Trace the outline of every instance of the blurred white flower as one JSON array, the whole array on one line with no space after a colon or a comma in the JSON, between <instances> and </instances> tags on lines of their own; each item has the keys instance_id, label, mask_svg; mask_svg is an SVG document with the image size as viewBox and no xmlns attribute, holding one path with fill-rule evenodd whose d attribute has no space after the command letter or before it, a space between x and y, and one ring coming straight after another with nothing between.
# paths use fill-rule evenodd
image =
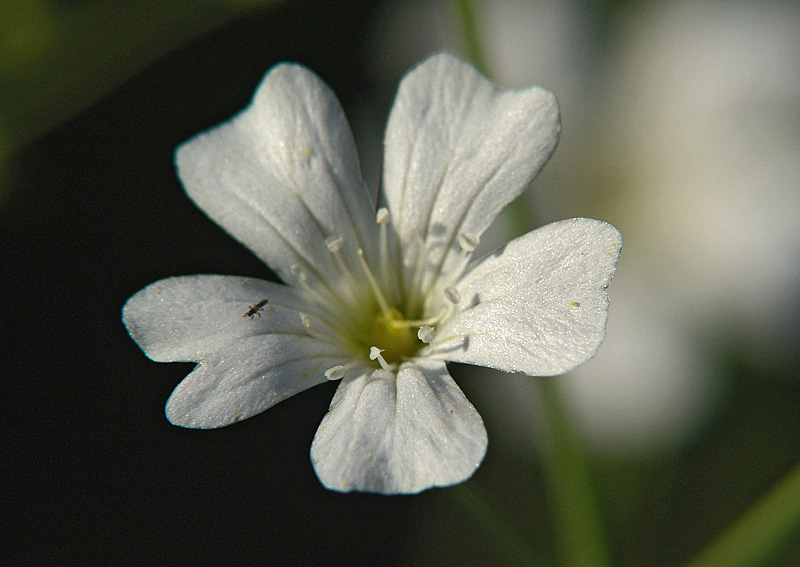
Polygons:
<instances>
[{"instance_id":1,"label":"blurred white flower","mask_svg":"<svg viewBox=\"0 0 800 567\"><path fill-rule=\"evenodd\" d=\"M560 384L583 437L591 448L600 454L620 456L665 456L678 449L695 436L709 418L709 413L720 395L720 376L711 363L702 343L681 318L682 307L665 300L657 300L652 290L631 271L624 270L615 282L611 313L604 348L591 360L562 378Z\"/></svg>"},{"instance_id":2,"label":"blurred white flower","mask_svg":"<svg viewBox=\"0 0 800 567\"><path fill-rule=\"evenodd\" d=\"M605 454L663 454L691 439L712 414L724 391L721 373L711 360L719 341L734 339L738 345L776 359L795 356L800 300L800 106L800 6L796 3L740 3L710 1L687 3L649 3L620 14L609 41L613 47L606 65L606 93L595 105L597 147L584 153L595 157L583 178L602 181L608 195L599 206L627 235L625 268L615 284L608 335L599 355L564 378L564 393L588 443Z\"/></svg>"},{"instance_id":3,"label":"blurred white flower","mask_svg":"<svg viewBox=\"0 0 800 567\"><path fill-rule=\"evenodd\" d=\"M741 345L770 347L773 355L796 346L797 337L787 330L800 311L800 58L800 4L777 2L743 3L708 1L685 3L650 3L623 22L609 68L607 108L601 128L607 161L625 172L627 181L617 194L614 216L641 241L641 247L625 257L631 269L650 274L706 328L742 334Z\"/></svg>"},{"instance_id":4,"label":"blurred white flower","mask_svg":"<svg viewBox=\"0 0 800 567\"><path fill-rule=\"evenodd\" d=\"M122 316L132 337L150 358L159 361L194 361L200 364L174 391L165 409L172 424L198 428L221 427L252 416L294 394L327 380L342 381L312 443L311 458L322 484L334 490L409 493L466 480L482 461L488 443L482 420L447 372L445 361L467 362L530 375L560 374L591 358L603 337L607 311L607 289L622 245L618 231L608 224L585 218L552 223L517 239L480 261L469 262L480 236L505 205L518 196L547 160L557 141L559 126L555 97L539 87L500 91L460 59L438 54L421 64L403 79L387 127L383 187L388 206L375 211L360 174L350 131L334 95L322 81L302 66L283 64L268 73L249 107L233 119L187 142L176 151L177 171L190 197L212 218L269 265L288 285L227 276L191 276L158 281L131 297Z\"/></svg>"}]
</instances>

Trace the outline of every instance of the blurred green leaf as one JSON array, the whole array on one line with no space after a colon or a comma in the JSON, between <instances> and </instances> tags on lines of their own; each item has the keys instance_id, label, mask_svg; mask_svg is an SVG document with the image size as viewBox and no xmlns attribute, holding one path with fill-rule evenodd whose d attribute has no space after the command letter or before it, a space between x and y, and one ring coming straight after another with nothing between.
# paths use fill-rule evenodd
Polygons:
<instances>
[{"instance_id":1,"label":"blurred green leaf","mask_svg":"<svg viewBox=\"0 0 800 567\"><path fill-rule=\"evenodd\" d=\"M488 70L488 66L481 38L475 7L472 0L450 0L451 10L460 30L467 58L472 64L486 76L490 76Z\"/></svg>"},{"instance_id":2,"label":"blurred green leaf","mask_svg":"<svg viewBox=\"0 0 800 567\"><path fill-rule=\"evenodd\" d=\"M569 413L562 399L557 377L539 377L536 382L543 399L543 406L550 445L544 449L544 469L553 505L553 511L560 541L563 564L570 567L603 567L612 565L610 550L606 538L606 529L603 516L594 491L592 472L581 443L573 427Z\"/></svg>"},{"instance_id":3,"label":"blurred green leaf","mask_svg":"<svg viewBox=\"0 0 800 567\"><path fill-rule=\"evenodd\" d=\"M729 528L696 557L688 563L687 567L757 567L766 565L787 545L800 537L800 466L797 466L765 496L748 510Z\"/></svg>"},{"instance_id":4,"label":"blurred green leaf","mask_svg":"<svg viewBox=\"0 0 800 567\"><path fill-rule=\"evenodd\" d=\"M107 93L157 58L205 32L257 8L275 3L279 0L91 0L71 5L47 0L3 0L0 4L0 153L0 167L8 155L69 118Z\"/></svg>"},{"instance_id":5,"label":"blurred green leaf","mask_svg":"<svg viewBox=\"0 0 800 567\"><path fill-rule=\"evenodd\" d=\"M483 491L475 482L471 481L450 488L449 493L466 509L471 513L473 518L493 536L505 552L511 564L544 567L552 564L550 560L540 551L531 546L509 523L506 515L500 512L490 496Z\"/></svg>"}]
</instances>

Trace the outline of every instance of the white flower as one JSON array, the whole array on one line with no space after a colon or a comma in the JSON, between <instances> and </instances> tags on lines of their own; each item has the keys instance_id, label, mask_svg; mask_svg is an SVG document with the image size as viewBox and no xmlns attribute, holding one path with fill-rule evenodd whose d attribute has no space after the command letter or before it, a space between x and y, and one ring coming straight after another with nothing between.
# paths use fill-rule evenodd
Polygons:
<instances>
[{"instance_id":1,"label":"white flower","mask_svg":"<svg viewBox=\"0 0 800 567\"><path fill-rule=\"evenodd\" d=\"M403 79L387 126L383 188L387 206L376 211L359 172L353 139L334 94L312 72L298 65L280 64L268 72L249 107L231 120L186 142L176 152L177 171L188 193L203 211L267 263L288 285L238 277L200 275L166 279L146 287L128 300L122 317L132 337L153 361L198 361L196 369L179 384L166 404L168 420L183 427L216 428L253 416L284 399L328 379L342 381L312 443L311 458L322 484L334 490L409 493L460 482L471 476L486 454L487 435L481 418L448 374L444 361L464 362L534 375L561 374L591 357L602 340L607 313L607 288L622 245L618 231L600 220L574 219L551 224L523 236L478 262L469 261L480 235L506 204L519 195L547 160L558 140L559 124L556 100L540 87L501 92L467 64L449 55L436 55L421 64Z\"/></svg>"}]
</instances>

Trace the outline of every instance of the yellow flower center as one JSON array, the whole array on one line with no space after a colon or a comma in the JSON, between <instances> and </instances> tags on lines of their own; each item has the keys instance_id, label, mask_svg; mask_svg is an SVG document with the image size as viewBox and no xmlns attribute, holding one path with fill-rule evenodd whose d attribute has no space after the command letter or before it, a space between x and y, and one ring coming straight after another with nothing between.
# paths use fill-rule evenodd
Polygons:
<instances>
[{"instance_id":1,"label":"yellow flower center","mask_svg":"<svg viewBox=\"0 0 800 567\"><path fill-rule=\"evenodd\" d=\"M369 331L368 340L370 346L374 345L384 350L382 356L388 364L397 364L406 359L414 356L423 345L417 335L417 328L408 325L399 310L392 307L387 315L380 310L376 315Z\"/></svg>"},{"instance_id":2,"label":"yellow flower center","mask_svg":"<svg viewBox=\"0 0 800 567\"><path fill-rule=\"evenodd\" d=\"M337 306L330 314L340 342L354 356L349 362L326 369L325 376L331 380L342 379L350 369L362 365L366 360L370 366L388 371L395 371L400 363L416 356L423 346L435 340L436 332L435 326L445 321L448 314L456 312L461 299L459 291L451 285L456 279L452 276L446 278L441 272L443 264L438 267L433 281L422 284L428 264L426 260L428 256L427 245L413 226L402 238L403 248L408 257L402 263L411 270L395 272L391 267L393 260L389 252L389 226L391 219L387 209L381 208L376 213L376 221L379 226L378 256L373 265L379 269L375 274L362 248L356 250L359 270L353 270L341 252L346 243L342 236L332 235L325 239L325 243L341 273L342 281L348 284L352 293L346 292L341 296L332 291L331 304ZM479 241L477 236L467 232L459 234L458 241L461 251L454 266L447 269L454 275L461 274ZM315 298L325 300L307 281L308 276L300 266L292 266L292 273L297 277L299 285ZM428 301L431 293L441 293L440 307L435 314L429 311L437 308ZM304 315L303 322L310 336L316 336L310 317ZM401 277L400 287L403 291L393 288L393 278ZM343 305L346 311L338 310Z\"/></svg>"}]
</instances>

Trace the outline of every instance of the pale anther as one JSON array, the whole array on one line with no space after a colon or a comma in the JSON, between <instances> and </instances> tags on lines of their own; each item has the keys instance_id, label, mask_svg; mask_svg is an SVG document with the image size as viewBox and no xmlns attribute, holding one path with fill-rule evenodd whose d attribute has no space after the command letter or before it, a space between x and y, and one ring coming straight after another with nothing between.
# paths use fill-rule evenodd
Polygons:
<instances>
[{"instance_id":1,"label":"pale anther","mask_svg":"<svg viewBox=\"0 0 800 567\"><path fill-rule=\"evenodd\" d=\"M305 328L304 334L315 339L326 342L331 342L332 338L330 335L326 334L324 325L317 324L316 329L313 325L312 317L304 313L300 313L301 322Z\"/></svg>"},{"instance_id":2,"label":"pale anther","mask_svg":"<svg viewBox=\"0 0 800 567\"><path fill-rule=\"evenodd\" d=\"M472 233L467 232L463 232L459 234L458 241L461 248L466 252L472 252L479 245L480 241L478 236Z\"/></svg>"},{"instance_id":3,"label":"pale anther","mask_svg":"<svg viewBox=\"0 0 800 567\"><path fill-rule=\"evenodd\" d=\"M338 252L341 248L343 244L344 240L341 236L331 236L324 241L329 251L333 253Z\"/></svg>"},{"instance_id":4,"label":"pale anther","mask_svg":"<svg viewBox=\"0 0 800 567\"><path fill-rule=\"evenodd\" d=\"M377 360L381 366L382 370L391 371L392 367L386 362L381 353L384 352L384 349L379 349L378 347L372 346L370 348L370 352L369 356L370 360Z\"/></svg>"},{"instance_id":5,"label":"pale anther","mask_svg":"<svg viewBox=\"0 0 800 567\"><path fill-rule=\"evenodd\" d=\"M344 377L346 371L345 367L341 365L337 365L325 371L324 376L329 380L333 381L338 380Z\"/></svg>"},{"instance_id":6,"label":"pale anther","mask_svg":"<svg viewBox=\"0 0 800 567\"><path fill-rule=\"evenodd\" d=\"M377 210L376 219L377 224L385 224L390 222L390 214L387 208L382 207Z\"/></svg>"},{"instance_id":7,"label":"pale anther","mask_svg":"<svg viewBox=\"0 0 800 567\"><path fill-rule=\"evenodd\" d=\"M435 329L431 326L426 325L420 327L417 335L420 341L426 344L428 344L432 342L435 336Z\"/></svg>"},{"instance_id":8,"label":"pale anther","mask_svg":"<svg viewBox=\"0 0 800 567\"><path fill-rule=\"evenodd\" d=\"M292 274L296 276L300 281L305 282L307 278L306 272L297 264L293 264L290 269Z\"/></svg>"},{"instance_id":9,"label":"pale anther","mask_svg":"<svg viewBox=\"0 0 800 567\"><path fill-rule=\"evenodd\" d=\"M461 298L460 292L454 286L449 286L444 289L444 295L452 304L457 305L461 302Z\"/></svg>"}]
</instances>

